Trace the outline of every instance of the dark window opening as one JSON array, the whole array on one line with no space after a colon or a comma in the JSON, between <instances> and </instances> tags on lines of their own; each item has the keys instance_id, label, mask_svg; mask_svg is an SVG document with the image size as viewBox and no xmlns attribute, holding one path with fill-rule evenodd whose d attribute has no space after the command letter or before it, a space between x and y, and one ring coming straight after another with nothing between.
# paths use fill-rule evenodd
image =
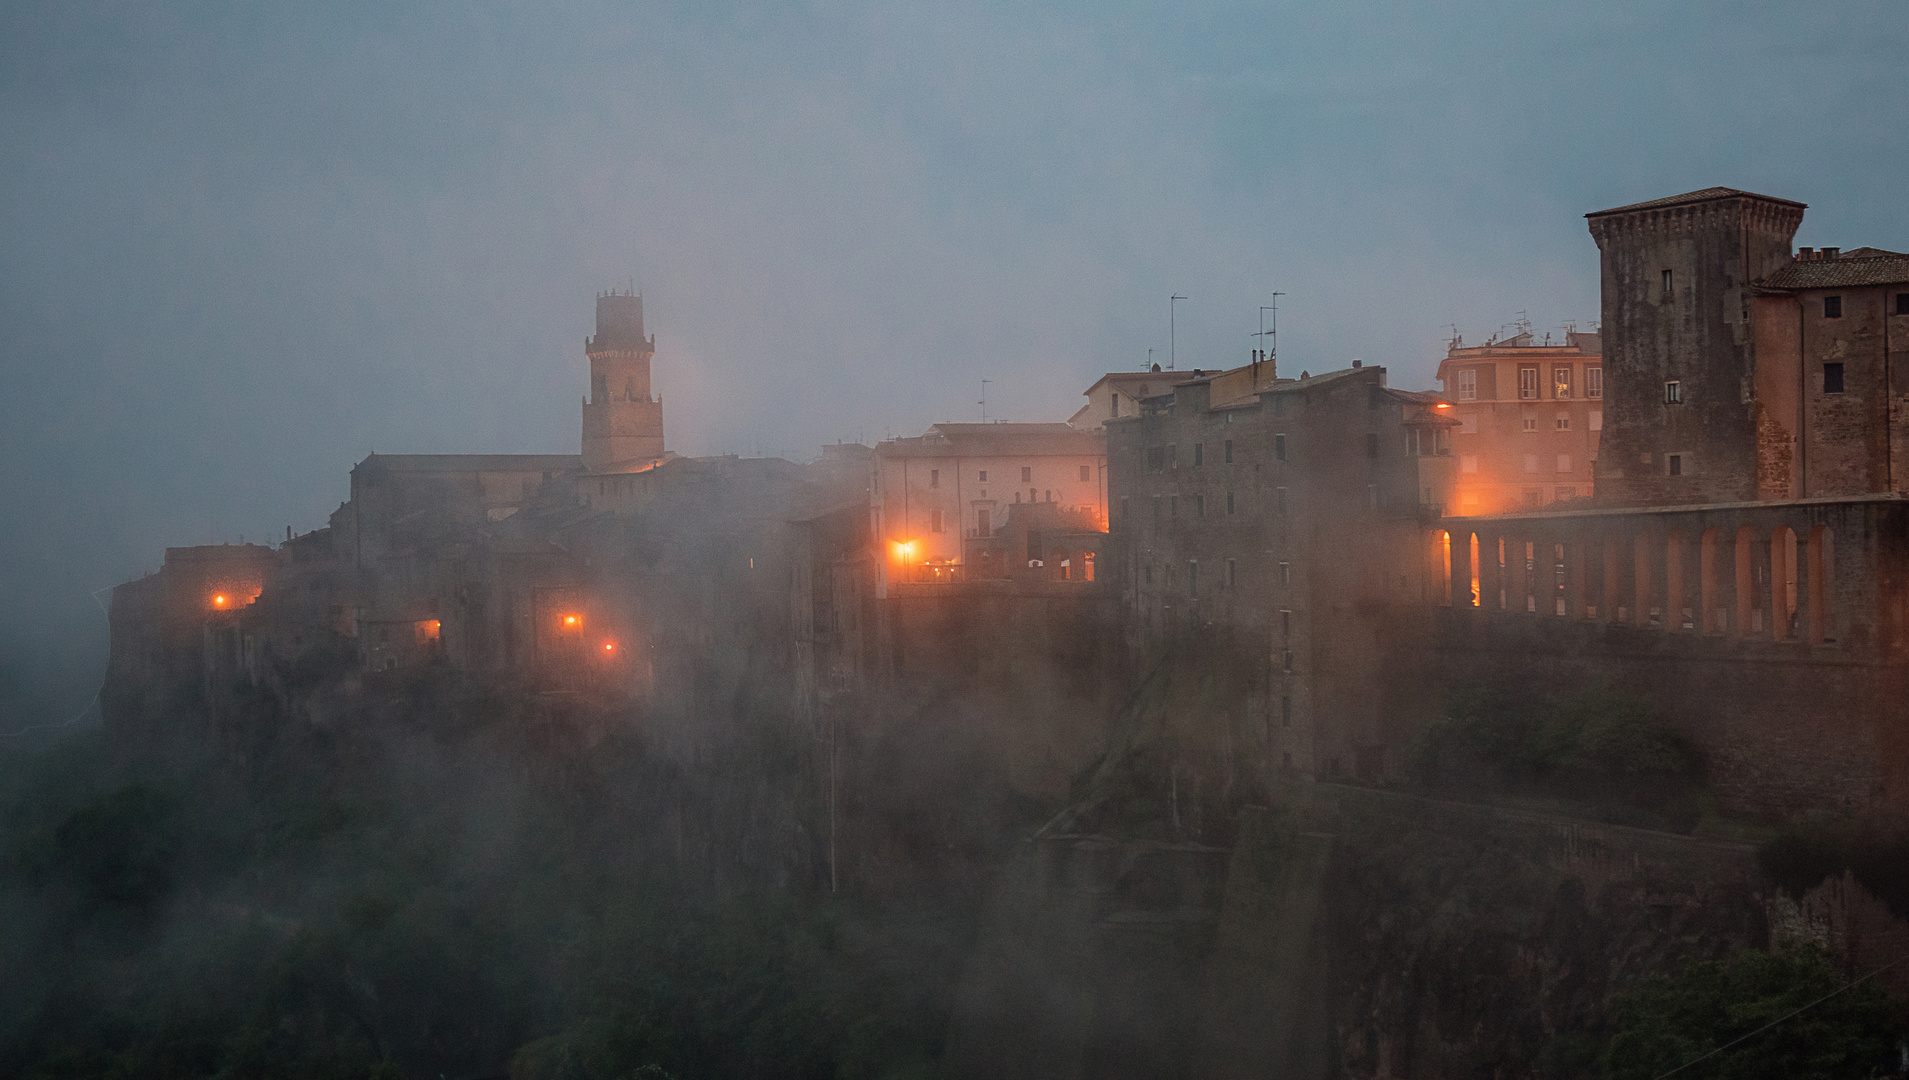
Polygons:
<instances>
[{"instance_id":1,"label":"dark window opening","mask_svg":"<svg viewBox=\"0 0 1909 1080\"><path fill-rule=\"evenodd\" d=\"M1202 467L1204 463L1204 443L1194 443L1194 450L1193 463L1194 467Z\"/></svg>"},{"instance_id":2,"label":"dark window opening","mask_svg":"<svg viewBox=\"0 0 1909 1080\"><path fill-rule=\"evenodd\" d=\"M1164 447L1147 447L1146 454L1146 466L1148 471L1155 472L1162 471L1164 467L1165 455ZM985 473L982 478L985 480Z\"/></svg>"},{"instance_id":3,"label":"dark window opening","mask_svg":"<svg viewBox=\"0 0 1909 1080\"><path fill-rule=\"evenodd\" d=\"M1681 454L1671 454L1666 456L1667 466L1667 474L1671 476L1680 476L1683 472Z\"/></svg>"},{"instance_id":4,"label":"dark window opening","mask_svg":"<svg viewBox=\"0 0 1909 1080\"><path fill-rule=\"evenodd\" d=\"M931 470L930 477L930 485L931 489L937 489L939 486L939 469Z\"/></svg>"},{"instance_id":5,"label":"dark window opening","mask_svg":"<svg viewBox=\"0 0 1909 1080\"><path fill-rule=\"evenodd\" d=\"M1671 298L1674 293L1674 282L1673 271L1669 269L1662 270L1662 291L1665 299Z\"/></svg>"},{"instance_id":6,"label":"dark window opening","mask_svg":"<svg viewBox=\"0 0 1909 1080\"><path fill-rule=\"evenodd\" d=\"M1842 318L1842 296L1825 296L1823 303L1824 318Z\"/></svg>"},{"instance_id":7,"label":"dark window opening","mask_svg":"<svg viewBox=\"0 0 1909 1080\"><path fill-rule=\"evenodd\" d=\"M1286 460L1286 437L1284 433L1275 434L1274 440L1275 458L1281 461Z\"/></svg>"},{"instance_id":8,"label":"dark window opening","mask_svg":"<svg viewBox=\"0 0 1909 1080\"><path fill-rule=\"evenodd\" d=\"M1840 362L1828 362L1823 365L1823 393L1844 393L1844 364Z\"/></svg>"},{"instance_id":9,"label":"dark window opening","mask_svg":"<svg viewBox=\"0 0 1909 1080\"><path fill-rule=\"evenodd\" d=\"M1195 495L1195 505L1196 517L1204 518L1204 495Z\"/></svg>"},{"instance_id":10,"label":"dark window opening","mask_svg":"<svg viewBox=\"0 0 1909 1080\"><path fill-rule=\"evenodd\" d=\"M1023 466L1021 469L1021 481L1025 483L1031 481L1031 467Z\"/></svg>"},{"instance_id":11,"label":"dark window opening","mask_svg":"<svg viewBox=\"0 0 1909 1080\"><path fill-rule=\"evenodd\" d=\"M1280 707L1281 727L1290 727L1292 716L1292 703L1290 697L1282 697ZM1285 763L1290 766L1290 754L1286 754Z\"/></svg>"},{"instance_id":12,"label":"dark window opening","mask_svg":"<svg viewBox=\"0 0 1909 1080\"><path fill-rule=\"evenodd\" d=\"M1236 513L1235 494L1231 491L1226 492L1226 512L1230 517Z\"/></svg>"},{"instance_id":13,"label":"dark window opening","mask_svg":"<svg viewBox=\"0 0 1909 1080\"><path fill-rule=\"evenodd\" d=\"M1224 463L1229 464L1234 463L1233 448L1233 440L1226 440L1223 445L1223 457ZM1909 298L1909 294L1904 294L1904 298Z\"/></svg>"},{"instance_id":14,"label":"dark window opening","mask_svg":"<svg viewBox=\"0 0 1909 1080\"><path fill-rule=\"evenodd\" d=\"M1681 390L1681 382L1677 380L1670 380L1665 383L1665 389L1664 400L1666 404L1681 404L1683 400Z\"/></svg>"},{"instance_id":15,"label":"dark window opening","mask_svg":"<svg viewBox=\"0 0 1909 1080\"><path fill-rule=\"evenodd\" d=\"M1909 293L1898 293L1895 297L1895 315L1909 315Z\"/></svg>"}]
</instances>

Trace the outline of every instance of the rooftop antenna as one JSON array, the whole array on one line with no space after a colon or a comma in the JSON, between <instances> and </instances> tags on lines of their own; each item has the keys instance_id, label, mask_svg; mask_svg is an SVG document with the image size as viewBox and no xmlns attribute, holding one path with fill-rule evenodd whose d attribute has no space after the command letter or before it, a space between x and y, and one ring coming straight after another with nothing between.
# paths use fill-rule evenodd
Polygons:
<instances>
[{"instance_id":1,"label":"rooftop antenna","mask_svg":"<svg viewBox=\"0 0 1909 1080\"><path fill-rule=\"evenodd\" d=\"M1188 297L1174 293L1170 298L1170 356L1169 371L1177 368L1177 325L1175 319L1175 304L1180 300L1186 299Z\"/></svg>"},{"instance_id":2,"label":"rooftop antenna","mask_svg":"<svg viewBox=\"0 0 1909 1080\"><path fill-rule=\"evenodd\" d=\"M1461 346L1462 340L1459 334L1458 329L1455 324L1445 324L1439 328L1450 330L1450 335L1448 338L1448 352Z\"/></svg>"},{"instance_id":3,"label":"rooftop antenna","mask_svg":"<svg viewBox=\"0 0 1909 1080\"><path fill-rule=\"evenodd\" d=\"M1529 333L1532 325L1530 321L1526 310L1519 310L1516 314L1518 317L1513 325L1517 326L1522 333Z\"/></svg>"},{"instance_id":4,"label":"rooftop antenna","mask_svg":"<svg viewBox=\"0 0 1909 1080\"><path fill-rule=\"evenodd\" d=\"M1277 297L1286 294L1276 291L1271 294L1272 304L1259 307L1260 331L1255 336L1261 339L1260 343L1264 348L1264 359L1276 361ZM1266 314L1270 310L1273 314L1273 328L1269 331L1266 324ZM1254 363L1254 375L1257 379L1258 362L1260 358L1256 356Z\"/></svg>"},{"instance_id":5,"label":"rooftop antenna","mask_svg":"<svg viewBox=\"0 0 1909 1080\"><path fill-rule=\"evenodd\" d=\"M993 380L985 378L981 380L981 398L979 402L981 409L981 421L983 424L987 423L986 396L988 384Z\"/></svg>"},{"instance_id":6,"label":"rooftop antenna","mask_svg":"<svg viewBox=\"0 0 1909 1080\"><path fill-rule=\"evenodd\" d=\"M1148 370L1151 370L1153 366L1153 357L1156 350L1149 347L1146 366Z\"/></svg>"}]
</instances>

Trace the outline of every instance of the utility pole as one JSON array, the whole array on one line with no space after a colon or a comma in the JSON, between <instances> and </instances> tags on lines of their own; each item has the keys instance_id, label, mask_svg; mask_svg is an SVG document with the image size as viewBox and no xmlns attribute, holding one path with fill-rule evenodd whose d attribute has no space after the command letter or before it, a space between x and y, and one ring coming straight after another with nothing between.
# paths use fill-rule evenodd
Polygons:
<instances>
[{"instance_id":1,"label":"utility pole","mask_svg":"<svg viewBox=\"0 0 1909 1080\"><path fill-rule=\"evenodd\" d=\"M1180 300L1186 299L1188 297L1174 293L1170 298L1170 357L1169 370L1175 370L1177 365L1177 326L1175 316L1175 304Z\"/></svg>"}]
</instances>

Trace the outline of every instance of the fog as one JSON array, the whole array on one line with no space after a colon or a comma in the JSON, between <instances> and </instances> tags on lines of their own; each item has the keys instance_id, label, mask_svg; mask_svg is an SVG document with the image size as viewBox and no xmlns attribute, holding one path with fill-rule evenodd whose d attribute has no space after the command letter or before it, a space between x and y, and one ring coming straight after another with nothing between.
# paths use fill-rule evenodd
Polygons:
<instances>
[{"instance_id":1,"label":"fog","mask_svg":"<svg viewBox=\"0 0 1909 1080\"><path fill-rule=\"evenodd\" d=\"M11 726L65 720L86 705L103 658L104 619L87 594L154 566L162 547L314 528L344 495L344 471L369 451L573 451L592 293L633 282L648 295L673 449L812 456L818 443L912 433L937 420L978 418L980 379L989 379L991 417L1064 418L1094 374L1177 353L1186 367L1237 362L1275 290L1287 364L1322 369L1358 357L1390 367L1394 386L1426 387L1450 323L1478 341L1526 313L1538 329L1597 320L1595 251L1577 215L1654 194L1726 183L1812 203L1800 243L1899 246L1903 31L1891 4L1604 4L1537 11L1520 4L1272 6L758 5L175 5L14 3L0 14L0 399L4 712ZM1186 294L1170 344L1166 296Z\"/></svg>"},{"instance_id":2,"label":"fog","mask_svg":"<svg viewBox=\"0 0 1909 1080\"><path fill-rule=\"evenodd\" d=\"M272 722L202 740L185 728L130 751L99 727L110 589L158 568L167 546L277 541L323 527L368 453L576 453L596 294L641 291L672 452L813 461L825 444L914 436L941 421L1065 418L1103 371L1238 366L1276 299L1280 375L1383 364L1393 388L1426 389L1453 333L1476 345L1525 320L1538 335L1599 321L1598 258L1583 213L1718 184L1810 203L1797 245L1909 249L1900 180L1909 170L1909 25L1888 1L1524 4L643 4L8 3L0 17L0 910L2 959L46 977L0 993L0 1053L76 1076L108 1046L164 1005L198 1063L142 1076L300 1060L345 1074L613 1076L664 1060L686 1075L921 1076L979 1060L1024 993L1061 1018L1097 969L1015 975L1080 927L1001 915L1048 883L1026 841L1091 833L1188 853L1198 872L1138 856L1145 904L1182 888L1199 919L1323 981L1292 943L1252 937L1220 895L1278 843L1234 732L1192 731L1207 718L1272 723L1227 699L1252 673L1094 677L1037 658L999 687L943 675L873 694L843 752L769 705L757 640L711 650L740 689L731 708L629 705L539 728L441 670L386 686L388 714L307 728L297 692L233 713ZM1487 687L1449 709L1424 791L1562 800L1603 822L1687 837L1718 816L1698 755L1638 701L1596 685L1540 700ZM1764 918L1766 897L1737 882L1610 947L1630 977L1669 964L1671 941L1721 941ZM1445 880L1370 816L1363 848L1312 883L1431 906ZM1141 1033L1170 993L1183 999L1149 1052L1192 1038L1191 1002L1225 988L1191 963L1132 1000ZM1901 838L1842 824L1850 854L1795 856L1796 897ZM1579 899L1551 879L1528 874L1503 889L1568 922ZM254 991L312 1026L247 1058L230 1040L272 1037ZM837 766L860 876L833 890ZM1040 724L1107 753L1035 761ZM361 690L357 663L336 658L325 693ZM175 969L202 973L204 996L164 988ZM1366 907L1332 913L1348 940ZM1552 1072L1590 1076L1581 1053Z\"/></svg>"}]
</instances>

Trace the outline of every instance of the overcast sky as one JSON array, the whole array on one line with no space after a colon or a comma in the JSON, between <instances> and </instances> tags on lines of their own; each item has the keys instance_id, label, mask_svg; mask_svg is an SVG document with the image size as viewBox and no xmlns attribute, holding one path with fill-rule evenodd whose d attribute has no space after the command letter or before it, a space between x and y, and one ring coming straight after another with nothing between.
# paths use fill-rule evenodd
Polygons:
<instances>
[{"instance_id":1,"label":"overcast sky","mask_svg":"<svg viewBox=\"0 0 1909 1080\"><path fill-rule=\"evenodd\" d=\"M994 418L1064 419L1096 374L1178 354L1181 367L1237 365L1277 290L1282 372L1383 363L1396 387L1427 388L1450 324L1479 341L1526 312L1537 330L1597 320L1597 258L1583 212L1717 184L1810 202L1799 244L1909 248L1904 182L1909 173L1909 21L1900 2L1731 3L972 4L968 3L108 4L61 1L0 7L0 443L6 454L0 516L0 729L69 717L86 705L104 661L104 617L87 594L157 566L164 546L277 537L319 526L347 493L347 470L370 452L576 452L594 293L633 282L644 292L672 450L814 456L819 443L915 434L933 421L974 419L984 377ZM1167 296L1185 294L1170 344Z\"/></svg>"}]
</instances>

